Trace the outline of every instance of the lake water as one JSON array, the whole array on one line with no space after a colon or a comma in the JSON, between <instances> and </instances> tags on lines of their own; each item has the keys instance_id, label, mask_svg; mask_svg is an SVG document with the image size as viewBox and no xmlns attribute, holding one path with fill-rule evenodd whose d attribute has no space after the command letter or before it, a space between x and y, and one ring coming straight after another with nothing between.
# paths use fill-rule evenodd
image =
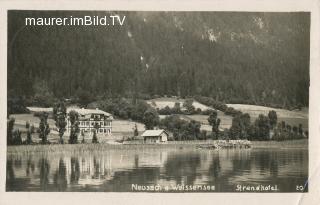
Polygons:
<instances>
[{"instance_id":1,"label":"lake water","mask_svg":"<svg viewBox=\"0 0 320 205\"><path fill-rule=\"evenodd\" d=\"M304 149L255 149L205 150L183 149L148 149L144 148L139 150L113 150L89 152L55 153L40 152L24 154L8 154L7 158L6 191L68 191L77 192L81 191L96 192L120 192L143 191L157 185L165 192L184 192L189 191L202 192L206 191L213 192L236 192L238 185L251 187L264 186L276 186L277 192L299 192L302 186L307 191L306 183L308 178L308 150ZM177 190L178 185L184 185L183 189ZM197 185L195 189L190 190L191 185ZM268 192L273 191L266 188Z\"/></svg>"}]
</instances>

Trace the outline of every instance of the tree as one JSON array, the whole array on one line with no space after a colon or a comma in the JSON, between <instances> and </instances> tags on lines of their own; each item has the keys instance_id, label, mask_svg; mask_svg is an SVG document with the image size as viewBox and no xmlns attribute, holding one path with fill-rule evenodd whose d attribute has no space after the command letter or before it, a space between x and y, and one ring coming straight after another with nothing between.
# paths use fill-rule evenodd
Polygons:
<instances>
[{"instance_id":1,"label":"tree","mask_svg":"<svg viewBox=\"0 0 320 205\"><path fill-rule=\"evenodd\" d=\"M15 121L15 118L10 118L7 122L7 145L9 145L13 144L13 132L12 134L13 130Z\"/></svg>"},{"instance_id":2,"label":"tree","mask_svg":"<svg viewBox=\"0 0 320 205\"><path fill-rule=\"evenodd\" d=\"M219 132L220 119L218 118L217 117L217 112L218 111L214 110L210 112L208 119L209 125L213 126L212 127L212 131L214 138L218 138Z\"/></svg>"},{"instance_id":3,"label":"tree","mask_svg":"<svg viewBox=\"0 0 320 205\"><path fill-rule=\"evenodd\" d=\"M194 140L199 138L200 134L200 127L201 127L200 123L195 121L196 120L191 120L187 125L186 132L187 137L188 135L189 140Z\"/></svg>"},{"instance_id":4,"label":"tree","mask_svg":"<svg viewBox=\"0 0 320 205\"><path fill-rule=\"evenodd\" d=\"M168 106L166 106L162 109L161 109L158 111L160 115L168 115L172 114L172 111L170 107Z\"/></svg>"},{"instance_id":5,"label":"tree","mask_svg":"<svg viewBox=\"0 0 320 205\"><path fill-rule=\"evenodd\" d=\"M281 130L285 131L286 127L286 125L285 121L281 121Z\"/></svg>"},{"instance_id":6,"label":"tree","mask_svg":"<svg viewBox=\"0 0 320 205\"><path fill-rule=\"evenodd\" d=\"M144 114L143 115L143 122L145 125L146 129L155 129L153 128L159 124L159 118L158 114L155 110L151 108L151 109L146 110Z\"/></svg>"},{"instance_id":7,"label":"tree","mask_svg":"<svg viewBox=\"0 0 320 205\"><path fill-rule=\"evenodd\" d=\"M200 134L200 139L203 140L207 140L207 131L206 130L202 130Z\"/></svg>"},{"instance_id":8,"label":"tree","mask_svg":"<svg viewBox=\"0 0 320 205\"><path fill-rule=\"evenodd\" d=\"M183 105L186 109L187 114L193 114L195 111L195 107L193 105L193 99L186 99L183 104Z\"/></svg>"},{"instance_id":9,"label":"tree","mask_svg":"<svg viewBox=\"0 0 320 205\"><path fill-rule=\"evenodd\" d=\"M13 144L16 145L21 145L22 143L21 133L19 129L18 129L14 131L13 134Z\"/></svg>"},{"instance_id":10,"label":"tree","mask_svg":"<svg viewBox=\"0 0 320 205\"><path fill-rule=\"evenodd\" d=\"M25 128L28 129L30 127L30 123L27 121L26 120Z\"/></svg>"},{"instance_id":11,"label":"tree","mask_svg":"<svg viewBox=\"0 0 320 205\"><path fill-rule=\"evenodd\" d=\"M287 132L291 133L292 132L292 128L291 125L287 124L286 127Z\"/></svg>"},{"instance_id":12,"label":"tree","mask_svg":"<svg viewBox=\"0 0 320 205\"><path fill-rule=\"evenodd\" d=\"M92 141L92 143L98 143L98 141L96 131L94 131Z\"/></svg>"},{"instance_id":13,"label":"tree","mask_svg":"<svg viewBox=\"0 0 320 205\"><path fill-rule=\"evenodd\" d=\"M44 112L42 112L39 116L40 120L39 129L39 137L40 137L42 141L41 143L44 144L48 143L47 137L50 132L50 130L49 125L47 121L48 115L48 113Z\"/></svg>"},{"instance_id":14,"label":"tree","mask_svg":"<svg viewBox=\"0 0 320 205\"><path fill-rule=\"evenodd\" d=\"M303 136L303 131L302 124L300 122L298 131L300 136Z\"/></svg>"},{"instance_id":15,"label":"tree","mask_svg":"<svg viewBox=\"0 0 320 205\"><path fill-rule=\"evenodd\" d=\"M255 122L255 128L256 130L255 134L258 140L269 140L270 138L270 125L269 118L264 115L260 114L258 118Z\"/></svg>"},{"instance_id":16,"label":"tree","mask_svg":"<svg viewBox=\"0 0 320 205\"><path fill-rule=\"evenodd\" d=\"M66 129L67 121L66 122L67 110L65 105L62 101L59 103L55 104L54 108L53 109L53 113L54 119L56 123L55 124L58 129L59 135L60 138L59 143L62 144L64 143L63 138L64 133Z\"/></svg>"},{"instance_id":17,"label":"tree","mask_svg":"<svg viewBox=\"0 0 320 205\"><path fill-rule=\"evenodd\" d=\"M72 144L76 144L78 140L78 135L80 131L79 126L79 122L78 120L79 116L77 112L73 110L71 111L70 111L69 115L70 125L71 123L70 130L70 134L69 143Z\"/></svg>"},{"instance_id":18,"label":"tree","mask_svg":"<svg viewBox=\"0 0 320 205\"><path fill-rule=\"evenodd\" d=\"M8 96L7 105L7 115L13 114L28 113L28 109L26 107L26 103L24 98L20 96L17 97L13 96Z\"/></svg>"},{"instance_id":19,"label":"tree","mask_svg":"<svg viewBox=\"0 0 320 205\"><path fill-rule=\"evenodd\" d=\"M81 143L84 144L85 142L85 137L83 129L81 132L82 139Z\"/></svg>"},{"instance_id":20,"label":"tree","mask_svg":"<svg viewBox=\"0 0 320 205\"><path fill-rule=\"evenodd\" d=\"M34 126L32 125L31 127L29 123L26 124L27 132L27 138L25 142L27 144L32 144L33 143L32 139L32 135L34 132Z\"/></svg>"},{"instance_id":21,"label":"tree","mask_svg":"<svg viewBox=\"0 0 320 205\"><path fill-rule=\"evenodd\" d=\"M236 115L238 116L233 117L232 122L232 124L229 131L231 139L237 139L241 138L241 134L242 130L241 123L240 115Z\"/></svg>"},{"instance_id":22,"label":"tree","mask_svg":"<svg viewBox=\"0 0 320 205\"><path fill-rule=\"evenodd\" d=\"M247 113L243 113L245 114L241 114L240 117L241 134L240 137L242 139L247 139L250 131L251 122L250 119L250 115Z\"/></svg>"},{"instance_id":23,"label":"tree","mask_svg":"<svg viewBox=\"0 0 320 205\"><path fill-rule=\"evenodd\" d=\"M175 102L174 107L172 109L172 114L180 114L181 113L181 109L180 104L179 102Z\"/></svg>"},{"instance_id":24,"label":"tree","mask_svg":"<svg viewBox=\"0 0 320 205\"><path fill-rule=\"evenodd\" d=\"M134 135L136 138L139 134L138 131L137 124L135 124L134 131Z\"/></svg>"},{"instance_id":25,"label":"tree","mask_svg":"<svg viewBox=\"0 0 320 205\"><path fill-rule=\"evenodd\" d=\"M298 127L297 126L293 126L292 130L293 132L293 138L299 138L298 135Z\"/></svg>"},{"instance_id":26,"label":"tree","mask_svg":"<svg viewBox=\"0 0 320 205\"><path fill-rule=\"evenodd\" d=\"M100 124L99 123L95 123L94 126L95 129L93 134L92 143L100 143L98 142L97 133L100 127Z\"/></svg>"},{"instance_id":27,"label":"tree","mask_svg":"<svg viewBox=\"0 0 320 205\"><path fill-rule=\"evenodd\" d=\"M165 118L160 121L160 127L169 131L173 133L174 140L189 140L202 139L206 138L206 133L201 133L200 130L201 125L199 122L192 120L189 122L185 120L178 118L180 117L176 115L172 115Z\"/></svg>"},{"instance_id":28,"label":"tree","mask_svg":"<svg viewBox=\"0 0 320 205\"><path fill-rule=\"evenodd\" d=\"M277 115L276 111L272 110L270 111L269 111L268 115L271 128L272 129L276 127L277 123Z\"/></svg>"},{"instance_id":29,"label":"tree","mask_svg":"<svg viewBox=\"0 0 320 205\"><path fill-rule=\"evenodd\" d=\"M230 134L230 130L228 129L224 129L223 134L224 135L222 135L224 140L229 140Z\"/></svg>"},{"instance_id":30,"label":"tree","mask_svg":"<svg viewBox=\"0 0 320 205\"><path fill-rule=\"evenodd\" d=\"M173 133L174 140L182 140L182 130L184 126L182 126L186 123L185 120L180 119L179 116L175 115L171 115L166 117L160 121L160 127L169 131Z\"/></svg>"}]
</instances>

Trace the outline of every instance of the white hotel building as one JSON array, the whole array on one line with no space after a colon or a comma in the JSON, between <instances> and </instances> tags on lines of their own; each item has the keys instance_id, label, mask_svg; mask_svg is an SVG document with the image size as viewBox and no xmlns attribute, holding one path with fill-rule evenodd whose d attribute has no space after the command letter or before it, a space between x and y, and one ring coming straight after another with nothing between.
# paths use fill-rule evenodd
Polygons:
<instances>
[{"instance_id":1,"label":"white hotel building","mask_svg":"<svg viewBox=\"0 0 320 205\"><path fill-rule=\"evenodd\" d=\"M95 130L95 126L93 126L97 123L99 124L99 128L97 134L110 135L112 134L112 123L113 117L111 114L98 109L87 109L75 107L71 107L67 108L67 120L66 133L64 134L70 134L71 123L70 122L69 115L70 111L74 110L75 111L79 114L79 123L80 133L83 131L85 135L87 135L92 136ZM45 112L52 116L53 110L52 108L29 107L27 107L31 113L36 113ZM56 127L50 127L56 132L58 131Z\"/></svg>"},{"instance_id":2,"label":"white hotel building","mask_svg":"<svg viewBox=\"0 0 320 205\"><path fill-rule=\"evenodd\" d=\"M76 111L79 115L79 122L80 134L82 131L86 135L93 135L93 134L95 130L95 124L99 124L99 130L98 128L97 134L110 135L112 134L112 122L113 118L111 114L101 110L97 109L72 108L68 108L67 111L67 123L66 132L70 134L71 124L69 117L69 113L73 110Z\"/></svg>"}]
</instances>

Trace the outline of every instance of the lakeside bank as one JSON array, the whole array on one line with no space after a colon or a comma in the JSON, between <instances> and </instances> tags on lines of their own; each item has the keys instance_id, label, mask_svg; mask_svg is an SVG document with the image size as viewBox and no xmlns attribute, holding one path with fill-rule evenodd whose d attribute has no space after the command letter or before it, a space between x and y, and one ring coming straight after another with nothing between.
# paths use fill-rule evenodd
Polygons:
<instances>
[{"instance_id":1,"label":"lakeside bank","mask_svg":"<svg viewBox=\"0 0 320 205\"><path fill-rule=\"evenodd\" d=\"M116 149L121 150L147 149L197 149L197 145L206 145L215 143L213 140L199 141L201 140L195 140L193 141L170 141L166 143L160 144L136 144L132 143L130 144L110 144L106 143L96 144L55 144L43 145L39 144L33 145L7 146L7 154L21 153L32 152L58 152L56 153L65 152L89 152L104 151ZM251 141L252 145L250 149L266 149L270 148L275 149L289 149L293 148L300 149L308 149L308 139L301 139L299 140L277 141Z\"/></svg>"}]
</instances>

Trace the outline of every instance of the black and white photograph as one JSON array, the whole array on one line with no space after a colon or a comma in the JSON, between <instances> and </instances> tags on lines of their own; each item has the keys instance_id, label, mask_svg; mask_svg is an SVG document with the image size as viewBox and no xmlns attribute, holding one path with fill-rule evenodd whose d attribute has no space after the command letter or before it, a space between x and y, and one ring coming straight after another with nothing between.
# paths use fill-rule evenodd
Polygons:
<instances>
[{"instance_id":1,"label":"black and white photograph","mask_svg":"<svg viewBox=\"0 0 320 205\"><path fill-rule=\"evenodd\" d=\"M207 192L308 192L308 141L310 34L310 12L241 12L219 11L145 11L7 10L7 121L6 192Z\"/></svg>"}]
</instances>

